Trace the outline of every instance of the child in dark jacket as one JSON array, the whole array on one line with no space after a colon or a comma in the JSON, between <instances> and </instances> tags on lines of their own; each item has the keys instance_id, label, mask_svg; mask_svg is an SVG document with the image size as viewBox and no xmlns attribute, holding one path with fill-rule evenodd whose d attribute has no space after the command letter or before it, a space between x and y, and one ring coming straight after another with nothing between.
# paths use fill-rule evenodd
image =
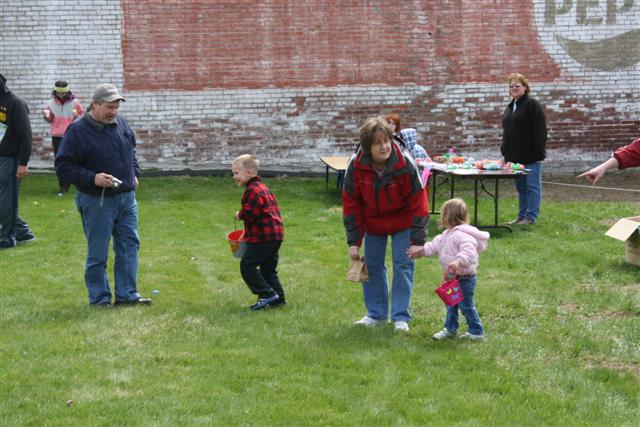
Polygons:
<instances>
[{"instance_id":1,"label":"child in dark jacket","mask_svg":"<svg viewBox=\"0 0 640 427\"><path fill-rule=\"evenodd\" d=\"M232 168L233 177L238 186L246 186L241 203L241 209L235 214L236 218L244 222L244 237L246 241L246 248L240 263L241 274L251 292L258 296L258 301L249 308L253 311L286 304L285 295L276 270L279 258L279 251L284 235L284 228L276 198L258 175L259 162L254 156L246 154L238 157L233 161Z\"/></svg>"}]
</instances>

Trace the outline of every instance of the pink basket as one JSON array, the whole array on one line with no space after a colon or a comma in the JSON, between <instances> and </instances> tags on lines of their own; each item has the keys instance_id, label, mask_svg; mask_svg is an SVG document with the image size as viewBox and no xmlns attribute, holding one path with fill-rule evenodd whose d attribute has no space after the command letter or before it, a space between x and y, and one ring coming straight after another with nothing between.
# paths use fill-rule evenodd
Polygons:
<instances>
[{"instance_id":1,"label":"pink basket","mask_svg":"<svg viewBox=\"0 0 640 427\"><path fill-rule=\"evenodd\" d=\"M453 278L448 278L450 271L448 269L444 276L443 281L437 289L435 289L435 293L439 296L446 305L450 306L454 306L458 304L464 300L464 297L455 273L453 273Z\"/></svg>"}]
</instances>

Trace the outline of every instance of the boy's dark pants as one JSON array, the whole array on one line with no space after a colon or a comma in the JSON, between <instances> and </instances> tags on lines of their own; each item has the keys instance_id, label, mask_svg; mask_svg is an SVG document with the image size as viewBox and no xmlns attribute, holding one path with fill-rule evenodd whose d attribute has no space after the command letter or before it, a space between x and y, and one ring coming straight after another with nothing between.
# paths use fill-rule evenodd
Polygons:
<instances>
[{"instance_id":1,"label":"boy's dark pants","mask_svg":"<svg viewBox=\"0 0 640 427\"><path fill-rule=\"evenodd\" d=\"M262 298L268 298L274 295L274 293L278 294L280 298L284 298L284 292L278 277L276 269L278 264L279 256L278 252L282 242L280 241L270 241L272 242L252 243L246 243L246 250L241 260L240 265L241 275L252 292Z\"/></svg>"}]
</instances>

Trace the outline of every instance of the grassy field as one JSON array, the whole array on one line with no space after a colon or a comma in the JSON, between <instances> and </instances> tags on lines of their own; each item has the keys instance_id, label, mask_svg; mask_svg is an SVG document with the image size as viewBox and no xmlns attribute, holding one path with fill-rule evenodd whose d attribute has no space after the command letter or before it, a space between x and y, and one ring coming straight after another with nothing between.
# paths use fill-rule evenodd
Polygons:
<instances>
[{"instance_id":1,"label":"grassy field","mask_svg":"<svg viewBox=\"0 0 640 427\"><path fill-rule=\"evenodd\" d=\"M365 314L360 286L343 280L348 263L338 192L321 179L273 178L266 180L279 199L287 230L279 269L289 306L255 313L247 309L255 300L240 277L238 261L232 257L224 235L234 228L233 213L237 210L242 190L227 177L156 177L143 179L138 193L141 240L139 286L142 295L155 298L153 306L103 309L89 308L83 278L85 242L72 194L58 199L54 175L30 175L21 188L21 214L37 235L37 242L0 252L0 424L4 426L179 426L212 425L301 426L420 425L537 426L637 426L640 415L640 268L623 263L623 243L604 236L606 229L620 217L639 214L640 202L544 202L538 225L493 233L487 250L482 256L475 299L488 336L482 344L463 340L433 341L430 335L442 328L445 308L433 292L443 274L435 257L417 260L411 329L407 334L394 334L392 325L367 330L351 323ZM516 202L513 197L502 199L501 221L515 218ZM439 232L436 215L430 223L430 237ZM483 209L483 222L491 221L491 209Z\"/></svg>"}]
</instances>

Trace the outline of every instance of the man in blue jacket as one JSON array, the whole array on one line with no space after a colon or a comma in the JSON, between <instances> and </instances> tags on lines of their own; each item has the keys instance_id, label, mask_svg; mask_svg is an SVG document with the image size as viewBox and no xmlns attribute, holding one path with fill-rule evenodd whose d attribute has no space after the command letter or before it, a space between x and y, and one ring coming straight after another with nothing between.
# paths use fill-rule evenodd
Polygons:
<instances>
[{"instance_id":1,"label":"man in blue jacket","mask_svg":"<svg viewBox=\"0 0 640 427\"><path fill-rule=\"evenodd\" d=\"M32 143L32 132L30 124L28 106L24 101L10 91L6 84L6 78L0 73L0 249L5 249L37 239L29 227L20 217L18 211L19 181L27 176Z\"/></svg>"},{"instance_id":2,"label":"man in blue jacket","mask_svg":"<svg viewBox=\"0 0 640 427\"><path fill-rule=\"evenodd\" d=\"M84 231L88 244L88 251L85 268L85 280L89 296L89 303L93 305L112 306L112 297L106 270L110 240L113 236L115 293L114 305L135 304L151 304L151 299L142 298L137 290L137 279L139 240L137 227L138 213L135 191L138 185L139 169L135 154L136 138L126 121L118 112L121 101L125 101L116 87L109 84L101 84L95 89L89 111L82 118L71 124L61 142L55 161L56 172L59 178L76 186L76 204L82 219Z\"/></svg>"}]
</instances>

